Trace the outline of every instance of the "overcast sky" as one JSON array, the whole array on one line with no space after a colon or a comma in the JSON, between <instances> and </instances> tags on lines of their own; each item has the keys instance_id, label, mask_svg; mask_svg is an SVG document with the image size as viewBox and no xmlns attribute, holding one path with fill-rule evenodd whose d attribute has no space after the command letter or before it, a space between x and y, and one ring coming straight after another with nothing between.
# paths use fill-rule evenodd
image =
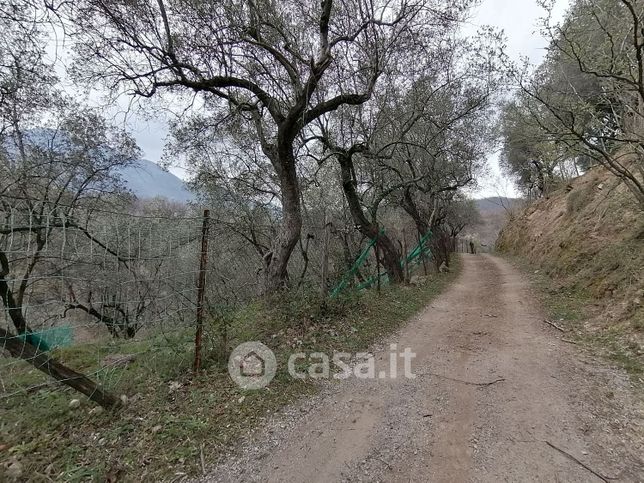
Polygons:
<instances>
[{"instance_id":1,"label":"overcast sky","mask_svg":"<svg viewBox=\"0 0 644 483\"><path fill-rule=\"evenodd\" d=\"M525 56L534 64L538 64L543 58L546 41L539 35L538 20L544 13L543 9L537 4L537 0L482 0L465 31L475 33L479 26L488 25L504 30L507 40L507 52L516 60ZM144 153L145 158L155 162L160 161L167 131L163 120L148 120L136 115L130 115L127 122L127 129L131 131ZM490 173L483 179L479 180L479 187L471 194L477 198L498 195L508 196L516 194L512 184L502 176L498 164L498 153L489 158ZM562 17L570 0L557 0L555 18ZM185 173L178 167L171 167L170 171L181 177L186 177Z\"/></svg>"},{"instance_id":2,"label":"overcast sky","mask_svg":"<svg viewBox=\"0 0 644 483\"><path fill-rule=\"evenodd\" d=\"M515 61L526 56L532 64L539 64L543 58L547 42L540 34L538 23L540 18L544 15L544 10L538 5L537 0L482 0L473 17L470 27L474 32L479 25L489 25L503 30L507 40L507 52ZM471 194L477 198L495 196L516 196L517 192L512 182L504 177L500 171L497 152L488 159L489 174L479 181L479 187ZM554 15L555 21L563 17L570 0L556 0Z\"/></svg>"}]
</instances>

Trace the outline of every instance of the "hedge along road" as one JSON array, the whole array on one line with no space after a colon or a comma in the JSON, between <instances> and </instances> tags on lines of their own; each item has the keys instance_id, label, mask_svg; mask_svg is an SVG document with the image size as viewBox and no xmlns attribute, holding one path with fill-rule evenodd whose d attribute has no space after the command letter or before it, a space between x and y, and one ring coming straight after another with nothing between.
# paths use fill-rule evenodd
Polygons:
<instances>
[{"instance_id":1,"label":"hedge along road","mask_svg":"<svg viewBox=\"0 0 644 483\"><path fill-rule=\"evenodd\" d=\"M375 353L378 371L389 369L390 342L401 350L408 346L417 354L412 365L416 378L359 379L354 377L327 385L321 395L284 410L247 438L238 450L212 468L204 481L424 481L449 482L484 481L644 481L644 436L641 400L630 393L627 377L562 340L562 333L543 322L545 317L525 278L505 260L489 255L464 255L464 269L456 283Z\"/></svg>"}]
</instances>

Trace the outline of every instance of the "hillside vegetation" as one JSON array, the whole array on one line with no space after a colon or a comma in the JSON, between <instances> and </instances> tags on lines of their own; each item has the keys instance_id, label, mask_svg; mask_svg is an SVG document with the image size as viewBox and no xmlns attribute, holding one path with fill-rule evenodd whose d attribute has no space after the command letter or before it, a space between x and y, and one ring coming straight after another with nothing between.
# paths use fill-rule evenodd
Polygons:
<instances>
[{"instance_id":1,"label":"hillside vegetation","mask_svg":"<svg viewBox=\"0 0 644 483\"><path fill-rule=\"evenodd\" d=\"M641 373L643 359L644 321L644 217L635 200L623 184L601 167L596 167L542 199L530 204L521 214L513 216L501 233L497 242L498 249L526 260L544 278L550 306L555 306L561 325L621 362L634 373Z\"/></svg>"}]
</instances>

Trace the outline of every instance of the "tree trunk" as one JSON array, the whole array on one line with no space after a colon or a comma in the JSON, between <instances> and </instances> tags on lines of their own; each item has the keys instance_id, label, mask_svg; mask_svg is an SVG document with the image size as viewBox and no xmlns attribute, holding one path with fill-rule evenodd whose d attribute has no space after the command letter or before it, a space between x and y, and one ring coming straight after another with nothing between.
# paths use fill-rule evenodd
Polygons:
<instances>
[{"instance_id":1,"label":"tree trunk","mask_svg":"<svg viewBox=\"0 0 644 483\"><path fill-rule=\"evenodd\" d=\"M342 233L340 236L342 243L345 266L346 271L348 271L352 268L359 256L359 253L354 256L351 251L347 237L348 236L346 233ZM366 281L364 277L357 267L355 271L355 276L359 284Z\"/></svg>"},{"instance_id":2,"label":"tree trunk","mask_svg":"<svg viewBox=\"0 0 644 483\"><path fill-rule=\"evenodd\" d=\"M65 314L69 310L80 310L95 318L100 322L104 324L112 337L119 338L122 336L126 339L132 339L136 334L139 327L131 325L127 319L123 322L117 322L114 318L107 316L104 312L100 312L93 307L85 305L75 302L66 305Z\"/></svg>"},{"instance_id":3,"label":"tree trunk","mask_svg":"<svg viewBox=\"0 0 644 483\"><path fill-rule=\"evenodd\" d=\"M4 329L0 328L0 343L12 356L26 361L42 372L84 394L91 400L107 409L119 406L120 400L113 395L105 391L93 381L84 375L69 368L52 358L29 343L18 338Z\"/></svg>"},{"instance_id":4,"label":"tree trunk","mask_svg":"<svg viewBox=\"0 0 644 483\"><path fill-rule=\"evenodd\" d=\"M434 235L431 240L430 243L436 267L439 268L444 263L448 268L450 265L451 246L452 244L451 235L445 231L441 226L434 228Z\"/></svg>"},{"instance_id":5,"label":"tree trunk","mask_svg":"<svg viewBox=\"0 0 644 483\"><path fill-rule=\"evenodd\" d=\"M542 197L547 195L547 189L543 166L538 160L533 160L532 163L535 168L537 179L537 186L539 190L541 198Z\"/></svg>"},{"instance_id":6,"label":"tree trunk","mask_svg":"<svg viewBox=\"0 0 644 483\"><path fill-rule=\"evenodd\" d=\"M22 307L17 303L6 279L5 278L9 272L7 259L4 253L0 251L0 297L14 326L19 334L22 334L28 332L28 327L22 312Z\"/></svg>"},{"instance_id":7,"label":"tree trunk","mask_svg":"<svg viewBox=\"0 0 644 483\"><path fill-rule=\"evenodd\" d=\"M441 226L442 218L437 216L438 210L437 198L434 198L432 213L428 221L422 216L413 198L409 189L407 189L404 194L401 206L405 211L413 220L421 237L425 236L431 228L433 235L428 242L436 267L440 267L444 263L449 267L451 247L452 244L450 235L446 234Z\"/></svg>"},{"instance_id":8,"label":"tree trunk","mask_svg":"<svg viewBox=\"0 0 644 483\"><path fill-rule=\"evenodd\" d=\"M265 255L265 275L263 291L264 294L272 293L285 288L288 283L288 263L291 255L300 237L302 222L300 202L300 193L295 158L289 149L280 151L279 162L277 163L281 193L282 211L282 220L277 236L273 242L270 252Z\"/></svg>"},{"instance_id":9,"label":"tree trunk","mask_svg":"<svg viewBox=\"0 0 644 483\"><path fill-rule=\"evenodd\" d=\"M353 175L353 164L350 156L342 154L336 154L341 168L343 190L354 222L361 233L371 239L377 238L376 244L379 248L378 253L381 253L382 262L389 276L391 282L396 283L402 283L404 279L403 271L400 265L400 254L391 239L384 233L380 233L380 229L378 225L369 221L363 212L356 189L356 184Z\"/></svg>"},{"instance_id":10,"label":"tree trunk","mask_svg":"<svg viewBox=\"0 0 644 483\"><path fill-rule=\"evenodd\" d=\"M420 237L424 237L429 231L430 227L426 220L422 216L419 211L413 199L409 188L407 188L404 193L403 198L401 205L405 212L411 217L414 222L419 233Z\"/></svg>"}]
</instances>

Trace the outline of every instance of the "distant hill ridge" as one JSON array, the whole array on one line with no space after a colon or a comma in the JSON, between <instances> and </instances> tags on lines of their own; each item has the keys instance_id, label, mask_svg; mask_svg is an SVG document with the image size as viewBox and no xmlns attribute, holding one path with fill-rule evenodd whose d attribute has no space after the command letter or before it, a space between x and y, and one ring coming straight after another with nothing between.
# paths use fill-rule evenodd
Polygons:
<instances>
[{"instance_id":1,"label":"distant hill ridge","mask_svg":"<svg viewBox=\"0 0 644 483\"><path fill-rule=\"evenodd\" d=\"M507 221L510 212L516 208L522 200L512 198L492 197L474 200L476 206L480 214L480 223L466 227L464 234L473 236L484 245L489 247L493 247L500 231Z\"/></svg>"},{"instance_id":2,"label":"distant hill ridge","mask_svg":"<svg viewBox=\"0 0 644 483\"><path fill-rule=\"evenodd\" d=\"M133 165L119 169L119 173L129 190L140 199L147 199L157 197L163 197L173 201L185 203L195 200L195 195L188 190L185 182L175 175L162 169L158 164L148 160L139 160Z\"/></svg>"},{"instance_id":3,"label":"distant hill ridge","mask_svg":"<svg viewBox=\"0 0 644 483\"><path fill-rule=\"evenodd\" d=\"M486 197L488 198L476 199L475 202L477 207L482 215L489 213L498 213L505 212L513 208L519 200L514 198L498 197Z\"/></svg>"},{"instance_id":4,"label":"distant hill ridge","mask_svg":"<svg viewBox=\"0 0 644 483\"><path fill-rule=\"evenodd\" d=\"M186 203L195 199L194 194L189 191L185 182L175 175L163 169L157 164L148 160L142 159L129 166L117 169L115 173L122 178L128 190L132 192L137 198L146 199L157 197L162 197L172 201ZM25 143L42 149L65 150L65 138L60 132L46 128L35 128L25 132ZM6 141L5 147L10 156L17 155L17 147L10 141Z\"/></svg>"}]
</instances>

